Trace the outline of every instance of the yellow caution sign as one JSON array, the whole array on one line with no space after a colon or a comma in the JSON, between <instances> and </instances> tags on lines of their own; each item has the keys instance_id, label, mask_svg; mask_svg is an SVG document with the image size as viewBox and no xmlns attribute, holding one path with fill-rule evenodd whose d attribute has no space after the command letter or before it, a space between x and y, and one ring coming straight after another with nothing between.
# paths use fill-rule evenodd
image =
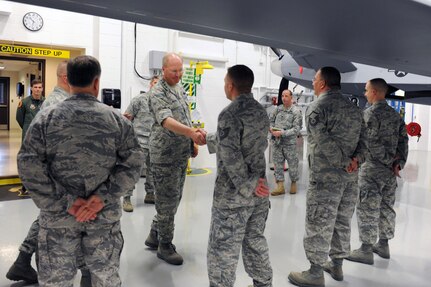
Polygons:
<instances>
[{"instance_id":1,"label":"yellow caution sign","mask_svg":"<svg viewBox=\"0 0 431 287\"><path fill-rule=\"evenodd\" d=\"M35 47L18 46L14 45L0 44L0 53L10 54L17 55L21 55L41 57L47 57L60 58L69 59L70 57L70 51L65 50L51 49Z\"/></svg>"}]
</instances>

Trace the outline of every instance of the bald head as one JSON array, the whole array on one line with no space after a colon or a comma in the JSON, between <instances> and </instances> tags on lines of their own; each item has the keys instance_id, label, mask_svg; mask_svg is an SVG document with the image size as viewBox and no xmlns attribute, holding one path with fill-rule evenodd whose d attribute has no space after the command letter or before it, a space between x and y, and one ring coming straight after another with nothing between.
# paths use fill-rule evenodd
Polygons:
<instances>
[{"instance_id":1,"label":"bald head","mask_svg":"<svg viewBox=\"0 0 431 287\"><path fill-rule=\"evenodd\" d=\"M181 56L175 53L167 53L163 58L162 63L162 67L166 67L169 63L171 61L181 61L182 64L183 62L183 60Z\"/></svg>"},{"instance_id":2,"label":"bald head","mask_svg":"<svg viewBox=\"0 0 431 287\"><path fill-rule=\"evenodd\" d=\"M178 54L172 53L167 53L163 58L162 68L163 72L163 78L166 82L167 84L171 86L175 86L181 80L183 72L183 62L182 58Z\"/></svg>"}]
</instances>

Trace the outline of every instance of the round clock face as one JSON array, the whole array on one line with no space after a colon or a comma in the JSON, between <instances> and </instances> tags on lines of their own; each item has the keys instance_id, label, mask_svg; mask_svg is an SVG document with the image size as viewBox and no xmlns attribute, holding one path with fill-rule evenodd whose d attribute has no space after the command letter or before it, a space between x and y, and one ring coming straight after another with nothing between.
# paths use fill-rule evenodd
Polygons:
<instances>
[{"instance_id":1,"label":"round clock face","mask_svg":"<svg viewBox=\"0 0 431 287\"><path fill-rule=\"evenodd\" d=\"M43 20L41 16L38 13L34 12L28 12L30 13L26 13L23 18L23 23L26 28L31 31L39 31L43 26Z\"/></svg>"}]
</instances>

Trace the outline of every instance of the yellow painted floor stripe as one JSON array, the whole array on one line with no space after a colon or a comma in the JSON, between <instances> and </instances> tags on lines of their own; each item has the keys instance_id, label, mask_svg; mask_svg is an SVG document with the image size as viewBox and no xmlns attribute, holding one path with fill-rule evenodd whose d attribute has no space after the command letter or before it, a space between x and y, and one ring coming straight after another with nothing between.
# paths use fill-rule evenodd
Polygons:
<instances>
[{"instance_id":1,"label":"yellow painted floor stripe","mask_svg":"<svg viewBox=\"0 0 431 287\"><path fill-rule=\"evenodd\" d=\"M3 185L5 185L20 184L21 182L20 178L4 178L0 179L0 183L1 187Z\"/></svg>"},{"instance_id":2,"label":"yellow painted floor stripe","mask_svg":"<svg viewBox=\"0 0 431 287\"><path fill-rule=\"evenodd\" d=\"M187 176L198 176L210 174L213 172L210 169L206 168L198 168L196 169L191 169L191 173L187 173Z\"/></svg>"}]
</instances>

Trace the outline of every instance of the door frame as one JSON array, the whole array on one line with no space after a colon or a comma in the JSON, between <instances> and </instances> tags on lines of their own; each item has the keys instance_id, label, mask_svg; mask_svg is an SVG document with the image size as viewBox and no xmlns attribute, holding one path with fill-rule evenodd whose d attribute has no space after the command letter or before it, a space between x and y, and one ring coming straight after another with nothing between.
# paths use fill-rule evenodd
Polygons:
<instances>
[{"instance_id":1,"label":"door frame","mask_svg":"<svg viewBox=\"0 0 431 287\"><path fill-rule=\"evenodd\" d=\"M10 131L10 103L9 105L10 97L10 77L8 77L0 76L0 79L4 79L6 82L6 105L7 107L6 112L7 124L7 128L6 130Z\"/></svg>"},{"instance_id":2,"label":"door frame","mask_svg":"<svg viewBox=\"0 0 431 287\"><path fill-rule=\"evenodd\" d=\"M46 59L34 58L25 57L11 56L0 55L0 60L13 60L17 61L34 62L38 62L41 66L42 74L41 72L42 76L41 82L42 80L43 87L45 87L46 71ZM42 95L45 96L45 89L43 89Z\"/></svg>"}]
</instances>

